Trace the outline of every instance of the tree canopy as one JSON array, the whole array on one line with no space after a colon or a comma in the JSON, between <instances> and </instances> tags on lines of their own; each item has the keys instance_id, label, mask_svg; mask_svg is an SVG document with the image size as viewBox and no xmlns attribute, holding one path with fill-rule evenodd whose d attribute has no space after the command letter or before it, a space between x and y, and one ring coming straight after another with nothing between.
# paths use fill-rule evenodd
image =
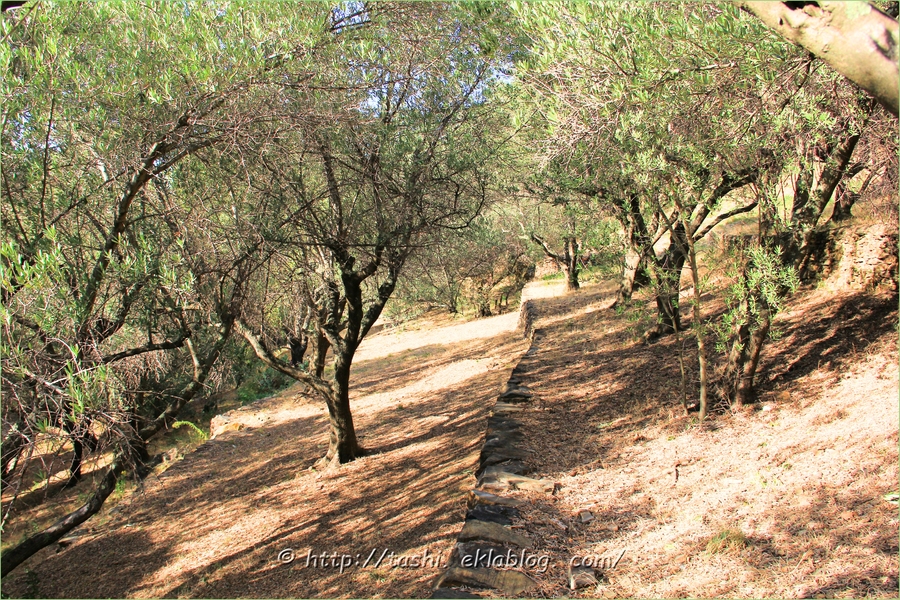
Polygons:
<instances>
[{"instance_id":1,"label":"tree canopy","mask_svg":"<svg viewBox=\"0 0 900 600\"><path fill-rule=\"evenodd\" d=\"M723 331L730 351L720 389L727 402L747 401L770 320L796 282L796 268L833 200L896 189L896 19L863 3L824 3L817 9L744 2L762 21L731 3L391 3L28 3L3 13L0 50L2 241L0 247L3 485L19 493L23 465L41 442L73 451L64 484L78 483L85 455L107 452L111 464L84 506L2 554L3 575L98 511L126 470L142 474L152 462L146 443L171 425L187 403L226 387L241 366L233 358L246 348L262 363L304 384L329 409L330 445L322 463L333 467L366 454L354 428L350 399L354 353L396 295L482 316L505 309L545 252L563 266L574 291L588 253L603 253L619 264L622 306L642 284L658 304L658 335L683 335L679 300L683 273L694 276L693 333L705 361L704 332ZM726 321L710 323L701 311L696 245L733 216L753 213L759 222L758 248L741 256L740 288ZM843 35L861 22L879 69L858 78ZM804 22L825 17L840 35ZM855 198L832 211L835 220L847 217ZM861 86L822 66L819 55Z\"/></svg>"}]
</instances>

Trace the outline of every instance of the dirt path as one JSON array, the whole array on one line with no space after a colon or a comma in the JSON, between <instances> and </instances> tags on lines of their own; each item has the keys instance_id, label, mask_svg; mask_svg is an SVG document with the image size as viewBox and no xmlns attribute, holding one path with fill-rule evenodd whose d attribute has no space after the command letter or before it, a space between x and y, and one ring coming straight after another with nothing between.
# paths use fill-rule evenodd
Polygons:
<instances>
[{"instance_id":1,"label":"dirt path","mask_svg":"<svg viewBox=\"0 0 900 600\"><path fill-rule=\"evenodd\" d=\"M564 294L559 282L528 287L539 313L534 347L521 363L522 379L536 397L520 414L534 477L549 477L561 485L556 495L509 492L528 501L512 527L536 541L532 553L550 558L545 572L525 571L541 584L534 596L677 597L897 597L899 521L896 506L884 497L898 489L897 297L806 290L778 320L783 336L764 351L759 388L763 402L739 414L721 413L702 425L679 412L675 339L644 345L640 336L653 320L653 303L612 311L613 286L591 284L575 294ZM5 593L53 597L117 596L252 597L425 597L461 528L489 408L528 344L519 339L513 314L454 326L439 318L403 333L378 333L361 350L355 372L354 410L363 445L377 452L333 473L308 470L326 447L324 407L291 390L238 411L243 430L224 434L166 471L109 523L57 555L45 550L42 561L4 584ZM597 586L568 590L566 568L574 557L605 561L622 557ZM350 568L321 567L322 553L348 555ZM689 377L697 376L691 350L685 352ZM290 548L295 562L282 565L277 555Z\"/></svg>"},{"instance_id":2,"label":"dirt path","mask_svg":"<svg viewBox=\"0 0 900 600\"><path fill-rule=\"evenodd\" d=\"M465 495L474 483L473 471L483 437L486 413L527 345L516 331L516 313L473 322L399 333L382 332L367 339L354 366L353 408L361 443L374 453L336 471L316 472L309 469L326 450L327 424L323 402L301 396L295 388L241 409L236 415L244 429L224 433L146 483L145 492L134 496L107 524L98 518L83 529L87 536L55 555L56 547L45 550L3 585L11 596L55 597L424 597L463 524ZM307 563L307 556L337 553L364 561L374 551L368 565L342 569ZM296 560L284 565L277 557L290 548ZM408 567L416 556L424 566Z\"/></svg>"}]
</instances>

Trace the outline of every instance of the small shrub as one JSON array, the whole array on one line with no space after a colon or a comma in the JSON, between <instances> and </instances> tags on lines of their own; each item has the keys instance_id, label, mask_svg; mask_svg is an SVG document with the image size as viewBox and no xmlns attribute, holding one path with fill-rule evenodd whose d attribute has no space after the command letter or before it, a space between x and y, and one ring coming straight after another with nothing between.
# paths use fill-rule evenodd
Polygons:
<instances>
[{"instance_id":1,"label":"small shrub","mask_svg":"<svg viewBox=\"0 0 900 600\"><path fill-rule=\"evenodd\" d=\"M732 529L724 529L716 534L707 542L706 549L707 553L712 554L729 553L738 552L747 547L749 542L744 534L738 530Z\"/></svg>"},{"instance_id":2,"label":"small shrub","mask_svg":"<svg viewBox=\"0 0 900 600\"><path fill-rule=\"evenodd\" d=\"M245 405L283 390L293 384L294 380L288 376L268 367L261 367L260 370L247 377L237 392L237 398L241 405Z\"/></svg>"},{"instance_id":3,"label":"small shrub","mask_svg":"<svg viewBox=\"0 0 900 600\"><path fill-rule=\"evenodd\" d=\"M188 421L177 421L172 424L173 429L177 429L182 426L186 426L190 428L192 432L192 435L196 435L202 441L208 440L208 435L196 425Z\"/></svg>"}]
</instances>

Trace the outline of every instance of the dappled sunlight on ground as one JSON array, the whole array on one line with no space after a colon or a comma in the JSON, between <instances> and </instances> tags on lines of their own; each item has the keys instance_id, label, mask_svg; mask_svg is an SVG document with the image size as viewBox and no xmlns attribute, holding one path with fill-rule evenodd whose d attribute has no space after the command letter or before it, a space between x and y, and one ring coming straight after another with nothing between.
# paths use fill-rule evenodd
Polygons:
<instances>
[{"instance_id":1,"label":"dappled sunlight on ground","mask_svg":"<svg viewBox=\"0 0 900 600\"><path fill-rule=\"evenodd\" d=\"M457 323L447 324L448 318L437 319L442 326L435 328L428 327L428 321L418 324L414 327L395 332L384 330L365 339L358 350L354 361L356 365L371 360L386 357L398 353L433 345L439 346L492 338L499 334L514 332L517 326L518 312L511 312L501 315Z\"/></svg>"},{"instance_id":2,"label":"dappled sunlight on ground","mask_svg":"<svg viewBox=\"0 0 900 600\"><path fill-rule=\"evenodd\" d=\"M90 533L59 554L48 548L30 562L31 582L44 597L126 597L177 596L200 597L427 597L431 581L437 576L463 522L466 492L475 484L473 475L490 406L527 345L515 331L516 313L433 331L420 331L416 336L430 340L419 345L403 334L380 333L367 362L354 366L351 401L360 441L372 454L337 469L318 472L310 468L327 449L327 421L323 401L302 395L297 387L230 413L244 428L223 433L146 483L146 492L133 496L119 515ZM368 565L341 570L306 564L309 553L360 554L363 561L374 549L378 552ZM21 572L4 581L4 591L14 594L28 589ZM425 566L404 568L399 557L419 557ZM281 564L277 556L288 548L297 556L291 564ZM373 564L386 551L379 567Z\"/></svg>"},{"instance_id":3,"label":"dappled sunlight on ground","mask_svg":"<svg viewBox=\"0 0 900 600\"><path fill-rule=\"evenodd\" d=\"M764 350L759 389L763 402L740 413L719 414L703 425L684 415L678 403L678 348L672 336L649 345L641 342L641 311L652 312L652 305L620 311L583 309L611 301L608 289L587 288L576 304L553 299L539 301L535 355L524 361L523 381L535 394L534 409L519 413L536 477L550 477L562 486L554 497L516 493L531 500L519 523L536 542L535 552L552 555L551 568L544 574L529 573L540 581L538 596L671 597L823 597L896 596L898 581L898 509L883 496L898 489L898 369L896 359L897 297L851 293L834 295L812 290L798 295L778 323L785 335ZM572 556L614 557L626 552L603 586L572 592L566 586L566 564ZM719 554L706 549L711 537L730 531L737 532L742 546ZM690 338L684 348L689 377L696 378L695 348ZM587 509L596 518L583 524L577 515Z\"/></svg>"}]
</instances>

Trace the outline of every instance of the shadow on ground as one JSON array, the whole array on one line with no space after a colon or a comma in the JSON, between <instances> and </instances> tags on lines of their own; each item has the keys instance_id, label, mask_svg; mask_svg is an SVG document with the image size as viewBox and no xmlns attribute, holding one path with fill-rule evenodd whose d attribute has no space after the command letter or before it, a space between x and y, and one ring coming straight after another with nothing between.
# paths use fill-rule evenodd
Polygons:
<instances>
[{"instance_id":1,"label":"shadow on ground","mask_svg":"<svg viewBox=\"0 0 900 600\"><path fill-rule=\"evenodd\" d=\"M47 549L4 582L4 592L13 597L38 594L43 597L373 597L425 597L462 524L467 490L471 488L488 410L526 344L516 332L504 330L491 338L413 349L363 363L354 371L353 398L361 444L374 453L338 469L316 472L310 468L326 449L328 427L323 404L295 393L259 402L260 426L224 433L146 483L146 492L135 496L109 524L89 535L55 555L56 547ZM379 566L352 566L342 573L337 568L306 566L306 555L323 553L367 557L373 550L386 553ZM423 569L399 566L399 556L433 557ZM420 390L404 398L402 406L381 397L403 388ZM297 558L287 565L277 559L288 548ZM474 366L462 374L447 369L455 363ZM428 376L436 372L450 373L443 379Z\"/></svg>"}]
</instances>

